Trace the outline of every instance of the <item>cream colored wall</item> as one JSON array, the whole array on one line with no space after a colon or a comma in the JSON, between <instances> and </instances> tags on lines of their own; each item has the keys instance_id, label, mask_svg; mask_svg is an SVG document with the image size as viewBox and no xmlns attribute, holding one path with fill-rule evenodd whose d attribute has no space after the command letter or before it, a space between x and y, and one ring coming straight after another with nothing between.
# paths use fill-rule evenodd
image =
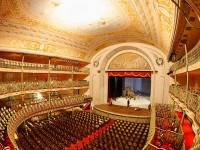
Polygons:
<instances>
[{"instance_id":1,"label":"cream colored wall","mask_svg":"<svg viewBox=\"0 0 200 150\"><path fill-rule=\"evenodd\" d=\"M106 72L108 66L111 61L116 57L121 54L129 52L138 54L145 58L151 67L151 71L153 72L151 79L151 103L168 103L169 101L168 95L169 83L169 77L167 73L169 69L168 63L165 55L159 50L152 46L146 45L147 44L135 43L121 43L123 44L119 44L113 45L103 49L94 56L91 61L90 74L90 93L93 98L93 102L94 104L98 104L107 103L108 89L108 75ZM158 66L156 63L156 58L161 58L164 60L164 64L162 66ZM95 61L100 63L97 67L93 65Z\"/></svg>"}]
</instances>

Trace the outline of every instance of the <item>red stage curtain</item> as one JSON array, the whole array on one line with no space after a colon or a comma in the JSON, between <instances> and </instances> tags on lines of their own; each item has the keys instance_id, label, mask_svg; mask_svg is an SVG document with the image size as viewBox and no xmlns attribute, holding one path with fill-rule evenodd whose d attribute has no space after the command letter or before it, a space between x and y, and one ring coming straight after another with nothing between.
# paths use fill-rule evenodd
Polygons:
<instances>
[{"instance_id":1,"label":"red stage curtain","mask_svg":"<svg viewBox=\"0 0 200 150\"><path fill-rule=\"evenodd\" d=\"M109 71L108 74L108 76L119 76L134 77L151 77L151 72L149 71Z\"/></svg>"}]
</instances>

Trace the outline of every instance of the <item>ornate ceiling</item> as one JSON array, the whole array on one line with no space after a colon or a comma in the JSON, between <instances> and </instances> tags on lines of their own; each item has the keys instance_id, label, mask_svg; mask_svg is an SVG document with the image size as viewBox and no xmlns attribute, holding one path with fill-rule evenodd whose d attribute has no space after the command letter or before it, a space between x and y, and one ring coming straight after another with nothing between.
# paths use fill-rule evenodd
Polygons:
<instances>
[{"instance_id":1,"label":"ornate ceiling","mask_svg":"<svg viewBox=\"0 0 200 150\"><path fill-rule=\"evenodd\" d=\"M174 7L170 0L94 0L83 0L81 1L75 0L70 4L66 3L66 0L2 0L0 3L0 50L10 50L40 53L45 53L67 57L80 59L89 59L97 52L103 48L110 45L125 42L139 42L152 45L160 49L166 54L168 54L170 46L174 25L175 8ZM95 4L98 4L96 8Z\"/></svg>"},{"instance_id":2,"label":"ornate ceiling","mask_svg":"<svg viewBox=\"0 0 200 150\"><path fill-rule=\"evenodd\" d=\"M150 66L146 60L141 56L137 54L131 53L125 53L123 54L122 54L113 59L112 61L109 65L108 69L115 69L113 70L120 69L118 70L123 69L131 69L138 70L136 69L141 70L151 70Z\"/></svg>"}]
</instances>

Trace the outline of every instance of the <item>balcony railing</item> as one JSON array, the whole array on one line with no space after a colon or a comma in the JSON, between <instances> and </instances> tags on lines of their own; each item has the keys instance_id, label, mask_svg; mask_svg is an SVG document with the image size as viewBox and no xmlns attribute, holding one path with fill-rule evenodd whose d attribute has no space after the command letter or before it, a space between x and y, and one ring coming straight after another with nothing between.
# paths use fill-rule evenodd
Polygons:
<instances>
[{"instance_id":1,"label":"balcony railing","mask_svg":"<svg viewBox=\"0 0 200 150\"><path fill-rule=\"evenodd\" d=\"M35 90L48 89L46 90L60 88L65 88L82 87L89 86L89 82L85 80L75 81L70 80L58 81L56 81L54 80L49 82L45 81L27 81L23 82L23 84L20 82L10 82L6 83L4 82L0 82L0 95L1 95L9 93L20 92L22 91L22 84L23 86L23 91Z\"/></svg>"},{"instance_id":2,"label":"balcony railing","mask_svg":"<svg viewBox=\"0 0 200 150\"><path fill-rule=\"evenodd\" d=\"M41 70L48 71L48 64L31 63L24 62L24 63L17 61L9 60L1 58L0 59L0 68L18 69L22 69L22 64L25 71L26 70ZM50 71L63 71L72 72L72 69L74 72L78 72L89 73L89 68L81 67L76 67L60 65L51 64L50 67Z\"/></svg>"},{"instance_id":3,"label":"balcony railing","mask_svg":"<svg viewBox=\"0 0 200 150\"><path fill-rule=\"evenodd\" d=\"M22 62L8 60L0 58L0 67L3 68L19 69L23 68L22 67Z\"/></svg>"},{"instance_id":4,"label":"balcony railing","mask_svg":"<svg viewBox=\"0 0 200 150\"><path fill-rule=\"evenodd\" d=\"M169 89L169 92L179 99L182 102L186 105L188 109L189 109L194 113L196 113L198 110L198 108L200 104L200 89L196 88L189 88L187 97L186 94L186 87L182 86L179 86L171 85Z\"/></svg>"},{"instance_id":5,"label":"balcony railing","mask_svg":"<svg viewBox=\"0 0 200 150\"><path fill-rule=\"evenodd\" d=\"M81 67L82 68L77 67L73 67L73 71L76 72L90 73L88 72L90 71L89 68Z\"/></svg>"},{"instance_id":6,"label":"balcony railing","mask_svg":"<svg viewBox=\"0 0 200 150\"><path fill-rule=\"evenodd\" d=\"M181 101L181 98L182 97L186 98L185 99L185 101L182 101L187 107L187 108L193 112L195 116L194 115L194 120L200 127L200 89L198 88L189 88L188 93L187 99L186 96L186 88L182 86L179 86L171 85L168 91ZM195 136L194 144L192 145L191 150L195 150L200 149L200 136ZM197 135L199 135L199 130L200 132L199 128L197 131Z\"/></svg>"},{"instance_id":7,"label":"balcony railing","mask_svg":"<svg viewBox=\"0 0 200 150\"><path fill-rule=\"evenodd\" d=\"M72 70L72 66L68 66L58 65L51 65L51 70L54 71L67 71L71 72Z\"/></svg>"},{"instance_id":8,"label":"balcony railing","mask_svg":"<svg viewBox=\"0 0 200 150\"><path fill-rule=\"evenodd\" d=\"M188 65L191 65L196 63L200 61L200 40L195 47L190 51L188 53ZM186 56L183 56L180 60L173 64L170 68L170 72L172 72L176 70L180 69L186 66Z\"/></svg>"}]
</instances>

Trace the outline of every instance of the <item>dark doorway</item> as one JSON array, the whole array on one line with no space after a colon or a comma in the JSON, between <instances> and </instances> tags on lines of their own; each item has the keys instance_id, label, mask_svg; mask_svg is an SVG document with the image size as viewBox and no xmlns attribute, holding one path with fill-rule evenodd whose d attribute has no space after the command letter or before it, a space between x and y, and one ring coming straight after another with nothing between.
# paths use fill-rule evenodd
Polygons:
<instances>
[{"instance_id":1,"label":"dark doorway","mask_svg":"<svg viewBox=\"0 0 200 150\"><path fill-rule=\"evenodd\" d=\"M108 92L108 98L113 98L120 97L122 94L122 86L123 88L122 84L122 80L123 82L122 77L118 77L117 75L117 77L113 76L110 76L108 80L109 85Z\"/></svg>"}]
</instances>

